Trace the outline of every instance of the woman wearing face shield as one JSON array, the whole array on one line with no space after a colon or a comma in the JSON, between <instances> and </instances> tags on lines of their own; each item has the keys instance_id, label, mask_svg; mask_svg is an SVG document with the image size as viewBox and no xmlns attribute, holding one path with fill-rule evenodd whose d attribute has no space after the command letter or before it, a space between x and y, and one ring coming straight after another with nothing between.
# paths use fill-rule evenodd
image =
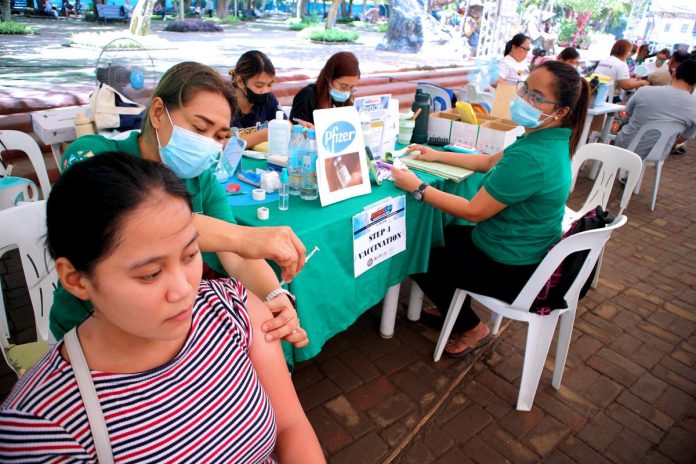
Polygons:
<instances>
[{"instance_id":1,"label":"woman wearing face shield","mask_svg":"<svg viewBox=\"0 0 696 464\"><path fill-rule=\"evenodd\" d=\"M116 151L165 164L184 182L192 198L195 226L199 234L199 243L205 265L214 273L233 276L265 302L276 317L265 323L263 328L268 340L283 338L299 347L309 343L306 334L299 324L290 294L281 288L274 272L264 259L274 260L280 265L284 279L288 280L299 272L304 263L305 247L288 227L249 228L237 225L224 191L209 168L216 162L231 136L230 122L236 106L233 90L214 69L198 63L186 62L173 66L162 76L144 116L141 133L133 132L125 139L115 140L96 135L81 137L68 147L61 162L63 171L83 159L104 153ZM90 301L81 301L59 286L55 293L49 319L51 331L58 340L69 330L82 322L93 313ZM80 199L75 198L75 207L80 208Z\"/></svg>"},{"instance_id":2,"label":"woman wearing face shield","mask_svg":"<svg viewBox=\"0 0 696 464\"><path fill-rule=\"evenodd\" d=\"M421 151L413 158L450 164L484 173L469 177L465 182L476 182L480 189L471 200L441 191L420 181L412 171L393 168L392 173L397 186L446 213L477 225L451 225L445 228L445 247L432 249L427 273L412 276L436 307L430 312L446 311L456 287L513 302L547 252L561 237L561 226L571 182L570 156L577 146L585 119L590 95L588 84L571 65L556 61L548 61L535 68L526 81L518 83L518 95L511 105L511 119L525 128L525 135L495 155L460 154L440 151L418 145L411 145L408 149ZM463 356L490 341L489 328L481 322L471 308L471 297L467 297L455 327L460 335L444 349L452 357ZM452 262L464 263L451 273Z\"/></svg>"},{"instance_id":3,"label":"woman wearing face shield","mask_svg":"<svg viewBox=\"0 0 696 464\"><path fill-rule=\"evenodd\" d=\"M352 52L338 52L330 57L321 71L315 83L307 85L294 97L290 117L291 121L297 122L302 121L314 124L313 110L322 109L336 107L349 106L353 105L352 94L357 88L360 78L360 72L358 60Z\"/></svg>"},{"instance_id":4,"label":"woman wearing face shield","mask_svg":"<svg viewBox=\"0 0 696 464\"><path fill-rule=\"evenodd\" d=\"M268 122L276 117L276 113L280 108L280 103L272 92L272 86L275 82L275 69L268 56L257 50L251 50L244 53L237 62L234 69L229 71L235 91L237 102L237 109L233 116L231 125L241 139L246 141L249 148L268 140Z\"/></svg>"}]
</instances>

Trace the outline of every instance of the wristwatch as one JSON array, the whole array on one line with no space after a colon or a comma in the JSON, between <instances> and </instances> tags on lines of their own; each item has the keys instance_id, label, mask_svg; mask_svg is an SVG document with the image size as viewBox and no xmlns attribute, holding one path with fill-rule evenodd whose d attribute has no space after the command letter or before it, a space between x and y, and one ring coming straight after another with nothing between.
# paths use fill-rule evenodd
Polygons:
<instances>
[{"instance_id":1,"label":"wristwatch","mask_svg":"<svg viewBox=\"0 0 696 464\"><path fill-rule=\"evenodd\" d=\"M281 287L279 287L268 294L265 299L266 302L270 301L276 298L282 294L287 295L291 303L296 310L297 308L296 297L292 293L285 289Z\"/></svg>"},{"instance_id":2,"label":"wristwatch","mask_svg":"<svg viewBox=\"0 0 696 464\"><path fill-rule=\"evenodd\" d=\"M422 202L425 196L424 191L428 186L429 185L425 183L421 183L418 187L413 193L414 198L419 202Z\"/></svg>"}]
</instances>

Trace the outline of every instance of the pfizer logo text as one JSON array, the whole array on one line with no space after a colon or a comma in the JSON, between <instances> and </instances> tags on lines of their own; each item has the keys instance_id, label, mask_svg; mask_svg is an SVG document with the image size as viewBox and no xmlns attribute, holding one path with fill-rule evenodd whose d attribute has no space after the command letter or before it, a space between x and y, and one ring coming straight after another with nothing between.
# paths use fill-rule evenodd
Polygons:
<instances>
[{"instance_id":1,"label":"pfizer logo text","mask_svg":"<svg viewBox=\"0 0 696 464\"><path fill-rule=\"evenodd\" d=\"M353 125L345 121L339 121L328 127L328 128L324 133L322 142L325 149L331 153L336 153L340 152L349 146L355 138L356 131Z\"/></svg>"}]
</instances>

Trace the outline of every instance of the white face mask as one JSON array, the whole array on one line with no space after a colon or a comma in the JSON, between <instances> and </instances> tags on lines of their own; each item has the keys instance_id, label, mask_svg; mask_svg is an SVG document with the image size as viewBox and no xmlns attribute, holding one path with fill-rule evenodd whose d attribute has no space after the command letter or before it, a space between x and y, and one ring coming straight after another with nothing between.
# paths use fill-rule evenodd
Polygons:
<instances>
[{"instance_id":1,"label":"white face mask","mask_svg":"<svg viewBox=\"0 0 696 464\"><path fill-rule=\"evenodd\" d=\"M174 172L180 179L187 179L197 177L212 166L218 159L222 151L222 145L211 138L190 131L174 124L165 106L165 111L173 128L171 136L167 145L163 147L160 142L158 132L156 134L161 161Z\"/></svg>"}]
</instances>

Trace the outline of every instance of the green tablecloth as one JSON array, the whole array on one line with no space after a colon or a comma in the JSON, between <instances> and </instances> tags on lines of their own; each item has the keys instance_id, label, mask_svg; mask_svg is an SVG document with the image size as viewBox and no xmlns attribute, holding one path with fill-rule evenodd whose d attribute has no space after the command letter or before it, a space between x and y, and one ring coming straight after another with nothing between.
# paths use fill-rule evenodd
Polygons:
<instances>
[{"instance_id":1,"label":"green tablecloth","mask_svg":"<svg viewBox=\"0 0 696 464\"><path fill-rule=\"evenodd\" d=\"M365 311L382 300L388 288L403 281L407 275L427 271L430 247L443 245L443 226L453 220L429 205L416 202L412 195L399 189L391 181L386 181L380 186L372 185L372 193L347 200L321 208L319 200L307 201L291 195L289 210L280 211L276 203L264 205L270 209L270 219L262 222L256 218L258 206L234 206L233 211L240 224L254 226L270 226L289 225L310 251L315 245L320 248L303 270L289 285L289 290L297 296L299 317L310 338L310 345L297 350L285 342L284 349L289 365L312 358L320 352L324 344L333 336L349 327ZM407 246L405 251L378 265L358 277L354 278L353 257L352 217L366 206L385 198L406 195ZM466 181L457 184L426 173L417 173L422 180L439 189L470 196L478 188L469 187ZM264 166L264 162L245 158L242 165L246 170Z\"/></svg>"}]
</instances>

